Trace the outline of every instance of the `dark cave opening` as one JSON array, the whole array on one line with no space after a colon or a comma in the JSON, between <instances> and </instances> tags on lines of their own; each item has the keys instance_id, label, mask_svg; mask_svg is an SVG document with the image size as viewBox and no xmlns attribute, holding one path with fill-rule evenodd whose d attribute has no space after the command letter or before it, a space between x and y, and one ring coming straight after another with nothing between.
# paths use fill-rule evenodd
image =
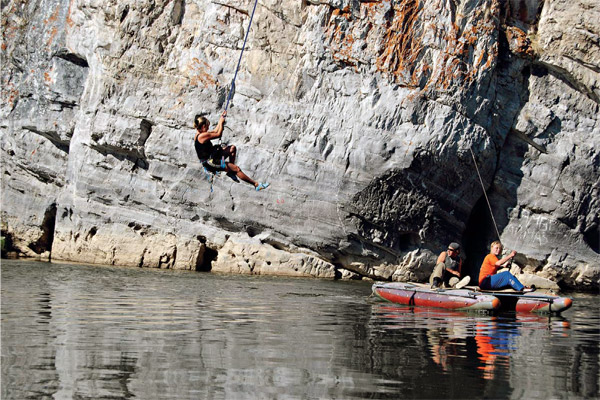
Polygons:
<instances>
[{"instance_id":1,"label":"dark cave opening","mask_svg":"<svg viewBox=\"0 0 600 400\"><path fill-rule=\"evenodd\" d=\"M12 234L2 229L1 234L2 241L1 252L1 258L9 258L16 257L16 250L13 245L13 241Z\"/></svg>"},{"instance_id":2,"label":"dark cave opening","mask_svg":"<svg viewBox=\"0 0 600 400\"><path fill-rule=\"evenodd\" d=\"M482 195L473 208L467 222L465 230L462 237L462 256L465 258L463 264L463 274L471 276L471 284L476 286L481 264L488 253L490 243L496 239L495 229L485 197Z\"/></svg>"},{"instance_id":3,"label":"dark cave opening","mask_svg":"<svg viewBox=\"0 0 600 400\"><path fill-rule=\"evenodd\" d=\"M595 227L584 232L583 236L584 240L590 247L595 253L600 254L600 229L597 225Z\"/></svg>"},{"instance_id":4,"label":"dark cave opening","mask_svg":"<svg viewBox=\"0 0 600 400\"><path fill-rule=\"evenodd\" d=\"M200 243L204 245L204 252L197 258L196 263L195 270L201 272L210 272L212 269L212 262L216 260L218 256L218 251L206 245L207 241L206 237L199 235L197 238Z\"/></svg>"},{"instance_id":5,"label":"dark cave opening","mask_svg":"<svg viewBox=\"0 0 600 400\"><path fill-rule=\"evenodd\" d=\"M56 222L57 208L56 203L52 203L45 211L44 216L41 227L42 233L40 237L36 242L29 244L29 248L31 248L35 253L40 254L47 252L51 252L54 238L54 234Z\"/></svg>"}]
</instances>

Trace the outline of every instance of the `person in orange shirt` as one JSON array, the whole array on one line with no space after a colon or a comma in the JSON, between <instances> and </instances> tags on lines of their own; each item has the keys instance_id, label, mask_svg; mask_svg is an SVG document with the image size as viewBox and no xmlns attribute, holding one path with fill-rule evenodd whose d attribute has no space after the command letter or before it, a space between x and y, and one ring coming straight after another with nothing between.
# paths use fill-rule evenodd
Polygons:
<instances>
[{"instance_id":1,"label":"person in orange shirt","mask_svg":"<svg viewBox=\"0 0 600 400\"><path fill-rule=\"evenodd\" d=\"M500 241L493 241L490 247L490 253L485 258L480 269L479 280L479 288L486 290L501 289L511 287L515 290L520 291L529 292L535 290L534 288L527 288L513 275L508 270L500 273L496 273L505 263L513 259L517 253L514 249L510 254L501 259L497 258L502 254L503 247Z\"/></svg>"}]
</instances>

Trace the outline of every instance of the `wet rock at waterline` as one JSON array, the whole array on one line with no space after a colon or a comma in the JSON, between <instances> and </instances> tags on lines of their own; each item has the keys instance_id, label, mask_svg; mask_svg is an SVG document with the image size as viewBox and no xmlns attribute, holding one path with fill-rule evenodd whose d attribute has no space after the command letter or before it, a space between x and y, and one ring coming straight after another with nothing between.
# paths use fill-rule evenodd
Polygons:
<instances>
[{"instance_id":1,"label":"wet rock at waterline","mask_svg":"<svg viewBox=\"0 0 600 400\"><path fill-rule=\"evenodd\" d=\"M3 2L1 139L2 163L2 231L14 251L23 256L109 264L285 275L402 280L425 280L437 255L451 241L461 241L472 277L496 233L473 161L475 156L503 243L521 253L517 262L528 273L571 288L597 289L599 281L599 83L598 5L591 1L462 2L356 1L291 2L259 1L240 68L223 140L238 147L238 165L253 178L272 183L269 189L259 192L222 174L211 186L192 148L192 116L203 111L214 124L220 115L237 64L253 3L240 2L47 0L41 3Z\"/></svg>"}]
</instances>

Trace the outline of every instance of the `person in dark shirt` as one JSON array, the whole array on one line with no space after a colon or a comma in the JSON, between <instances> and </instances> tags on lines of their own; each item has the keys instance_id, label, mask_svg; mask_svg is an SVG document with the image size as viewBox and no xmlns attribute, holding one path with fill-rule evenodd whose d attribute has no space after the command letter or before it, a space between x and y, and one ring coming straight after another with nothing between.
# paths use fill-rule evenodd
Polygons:
<instances>
[{"instance_id":1,"label":"person in dark shirt","mask_svg":"<svg viewBox=\"0 0 600 400\"><path fill-rule=\"evenodd\" d=\"M228 146L214 145L211 140L221 138L223 131L227 112L223 111L215 129L209 131L210 123L207 118L201 115L196 115L194 119L194 126L197 131L194 138L195 149L198 157L206 169L213 173L224 171L236 180L238 178L254 186L257 191L265 189L269 186L269 183L260 183L252 179L248 176L235 164L236 154L236 147L232 145Z\"/></svg>"},{"instance_id":2,"label":"person in dark shirt","mask_svg":"<svg viewBox=\"0 0 600 400\"><path fill-rule=\"evenodd\" d=\"M438 257L435 267L430 277L430 283L432 288L438 288L442 286L449 287L461 288L468 284L471 279L466 275L461 281L462 260L460 257L460 244L453 242L448 247L447 251L442 252Z\"/></svg>"}]
</instances>

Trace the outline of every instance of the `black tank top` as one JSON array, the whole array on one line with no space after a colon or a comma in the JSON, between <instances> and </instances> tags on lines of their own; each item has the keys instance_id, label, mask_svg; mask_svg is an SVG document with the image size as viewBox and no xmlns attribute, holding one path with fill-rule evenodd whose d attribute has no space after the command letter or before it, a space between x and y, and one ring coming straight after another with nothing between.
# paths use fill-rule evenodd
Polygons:
<instances>
[{"instance_id":1,"label":"black tank top","mask_svg":"<svg viewBox=\"0 0 600 400\"><path fill-rule=\"evenodd\" d=\"M199 159L202 160L206 160L210 158L213 153L213 147L214 147L210 141L207 141L203 143L199 143L197 139L194 142L195 150Z\"/></svg>"}]
</instances>

